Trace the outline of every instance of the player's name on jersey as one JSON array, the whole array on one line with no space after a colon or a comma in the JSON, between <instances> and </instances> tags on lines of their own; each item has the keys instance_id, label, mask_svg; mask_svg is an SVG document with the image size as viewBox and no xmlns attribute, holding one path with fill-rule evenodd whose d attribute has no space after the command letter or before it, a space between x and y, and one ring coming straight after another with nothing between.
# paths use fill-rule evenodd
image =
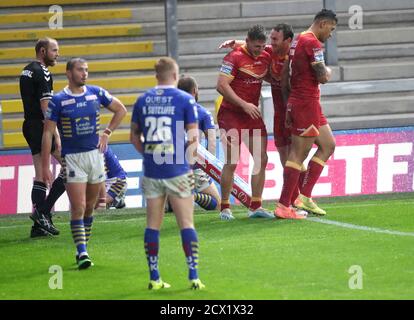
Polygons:
<instances>
[{"instance_id":1,"label":"player's name on jersey","mask_svg":"<svg viewBox=\"0 0 414 320\"><path fill-rule=\"evenodd\" d=\"M147 115L174 115L175 113L175 106L144 106L143 111L144 114Z\"/></svg>"}]
</instances>

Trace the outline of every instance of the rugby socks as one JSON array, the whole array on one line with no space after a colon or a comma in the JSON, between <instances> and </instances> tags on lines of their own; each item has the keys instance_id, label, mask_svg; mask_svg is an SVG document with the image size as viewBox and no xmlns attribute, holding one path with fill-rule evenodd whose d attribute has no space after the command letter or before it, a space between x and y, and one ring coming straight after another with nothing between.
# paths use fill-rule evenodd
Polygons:
<instances>
[{"instance_id":1,"label":"rugby socks","mask_svg":"<svg viewBox=\"0 0 414 320\"><path fill-rule=\"evenodd\" d=\"M91 217L84 217L83 221L85 232L85 236L86 244L88 244L88 242L91 236L91 233L93 221L93 216L89 216Z\"/></svg>"},{"instance_id":2,"label":"rugby socks","mask_svg":"<svg viewBox=\"0 0 414 320\"><path fill-rule=\"evenodd\" d=\"M62 176L60 174L54 181L51 188L49 193L41 209L42 212L49 215L54 205L59 198L65 191L64 181Z\"/></svg>"},{"instance_id":3,"label":"rugby socks","mask_svg":"<svg viewBox=\"0 0 414 320\"><path fill-rule=\"evenodd\" d=\"M301 182L300 190L301 194L309 198L311 198L312 191L314 187L322 172L325 165L325 162L320 159L316 157L313 157L310 161L309 163L308 170L307 170L302 183Z\"/></svg>"},{"instance_id":4,"label":"rugby socks","mask_svg":"<svg viewBox=\"0 0 414 320\"><path fill-rule=\"evenodd\" d=\"M78 256L82 255L87 254L86 243L85 230L83 218L79 220L71 220L70 225L74 242L77 249Z\"/></svg>"},{"instance_id":5,"label":"rugby socks","mask_svg":"<svg viewBox=\"0 0 414 320\"><path fill-rule=\"evenodd\" d=\"M292 194L291 203L293 205L295 201L298 197L300 193L300 186L302 186L303 181L307 171L306 167L303 165L302 164L301 171L299 178L298 183Z\"/></svg>"},{"instance_id":6,"label":"rugby socks","mask_svg":"<svg viewBox=\"0 0 414 320\"><path fill-rule=\"evenodd\" d=\"M144 246L150 273L150 280L157 281L160 277L158 267L158 263L159 241L159 231L157 230L146 228L144 235Z\"/></svg>"},{"instance_id":7,"label":"rugby socks","mask_svg":"<svg viewBox=\"0 0 414 320\"><path fill-rule=\"evenodd\" d=\"M290 207L293 192L297 187L299 178L301 171L301 165L291 161L287 161L284 168L283 177L283 185L281 194L279 202L286 207Z\"/></svg>"},{"instance_id":8,"label":"rugby socks","mask_svg":"<svg viewBox=\"0 0 414 320\"><path fill-rule=\"evenodd\" d=\"M221 200L220 211L223 211L225 209L230 209L230 203L229 199L223 199Z\"/></svg>"},{"instance_id":9,"label":"rugby socks","mask_svg":"<svg viewBox=\"0 0 414 320\"><path fill-rule=\"evenodd\" d=\"M194 199L197 204L201 207L206 210L215 210L215 209L217 206L217 200L213 197L210 195L198 192L195 192L194 195Z\"/></svg>"},{"instance_id":10,"label":"rugby socks","mask_svg":"<svg viewBox=\"0 0 414 320\"><path fill-rule=\"evenodd\" d=\"M258 197L252 197L251 200L249 207L249 210L254 211L261 207L262 203L262 199Z\"/></svg>"},{"instance_id":11,"label":"rugby socks","mask_svg":"<svg viewBox=\"0 0 414 320\"><path fill-rule=\"evenodd\" d=\"M183 229L181 231L182 244L186 258L189 271L189 280L193 280L198 279L198 271L197 273L198 265L198 257L199 247L197 235L196 230L191 228Z\"/></svg>"},{"instance_id":12,"label":"rugby socks","mask_svg":"<svg viewBox=\"0 0 414 320\"><path fill-rule=\"evenodd\" d=\"M40 210L41 207L45 200L46 196L46 191L47 189L46 184L40 181L34 181L33 184L31 195L31 199L34 207Z\"/></svg>"}]
</instances>

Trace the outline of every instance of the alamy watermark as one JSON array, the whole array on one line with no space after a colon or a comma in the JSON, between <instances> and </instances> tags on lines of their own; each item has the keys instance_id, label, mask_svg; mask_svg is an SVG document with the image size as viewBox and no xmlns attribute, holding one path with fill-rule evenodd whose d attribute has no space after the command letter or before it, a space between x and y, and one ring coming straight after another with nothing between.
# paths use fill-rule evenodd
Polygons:
<instances>
[{"instance_id":1,"label":"alamy watermark","mask_svg":"<svg viewBox=\"0 0 414 320\"><path fill-rule=\"evenodd\" d=\"M363 288L363 270L361 266L359 265L353 265L348 269L348 273L352 275L349 279L348 284L349 289L354 290L362 290Z\"/></svg>"},{"instance_id":2,"label":"alamy watermark","mask_svg":"<svg viewBox=\"0 0 414 320\"><path fill-rule=\"evenodd\" d=\"M349 19L348 21L348 25L351 30L359 30L363 29L363 10L361 6L357 5L353 5L349 7L348 13L352 15Z\"/></svg>"},{"instance_id":3,"label":"alamy watermark","mask_svg":"<svg viewBox=\"0 0 414 320\"><path fill-rule=\"evenodd\" d=\"M49 22L49 28L52 29L63 29L63 9L61 6L57 5L53 5L49 7L49 13L54 14L50 17Z\"/></svg>"},{"instance_id":4,"label":"alamy watermark","mask_svg":"<svg viewBox=\"0 0 414 320\"><path fill-rule=\"evenodd\" d=\"M53 265L49 267L49 273L52 274L53 274L50 278L48 283L49 287L51 290L55 290L57 289L62 290L63 288L63 271L61 266L57 265Z\"/></svg>"}]
</instances>

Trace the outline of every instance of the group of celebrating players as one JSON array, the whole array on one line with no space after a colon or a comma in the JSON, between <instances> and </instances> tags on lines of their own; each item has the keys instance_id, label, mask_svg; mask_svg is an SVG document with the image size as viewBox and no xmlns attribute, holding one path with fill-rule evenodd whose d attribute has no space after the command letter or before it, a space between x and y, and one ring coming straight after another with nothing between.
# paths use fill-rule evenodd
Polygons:
<instances>
[{"instance_id":1,"label":"group of celebrating players","mask_svg":"<svg viewBox=\"0 0 414 320\"><path fill-rule=\"evenodd\" d=\"M141 185L146 199L147 225L143 236L150 276L149 288L154 290L171 287L161 279L158 267L159 235L167 201L171 207L181 232L182 244L188 267L188 277L191 289L204 289L198 275L199 244L193 216L194 201L207 210L220 210L220 218L224 220L234 219L229 200L242 142L247 146L254 160L251 182L252 195L247 217L302 219L306 217L304 211L322 215L326 214L311 198L312 190L335 146L332 132L321 110L319 84L328 82L332 71L325 65L322 44L329 38L337 23L336 14L323 8L315 17L309 29L294 38L293 29L287 24L279 24L271 30L270 45L266 45L267 36L263 27L257 24L249 30L245 41L229 40L219 46L233 48L224 58L217 81L217 91L224 97L217 116L225 157L221 178L221 197L211 179L196 166L196 153L200 130L205 134L209 150L214 154L216 137L213 116L198 103L198 87L195 79L189 76L179 77L179 65L170 57L159 58L155 66L157 86L141 95L134 104L129 140L143 157L144 178ZM79 269L86 269L93 265L87 250L88 242L91 235L94 209L114 206L119 208L125 206L126 174L108 145L111 134L120 124L127 111L123 103L103 88L86 84L88 77L88 62L81 58L71 58L66 65L67 86L57 94L53 94L53 79L47 67L55 65L58 54L58 43L55 39L45 38L38 41L36 51L37 60L25 67L20 78L21 94L25 112L23 131L32 152L35 174L32 196L34 211L30 218L34 221L32 237L48 234L59 234L51 219L51 207L66 189L71 207L70 227L76 248L76 262ZM267 161L267 133L258 104L263 79L271 84L275 112L274 121L274 136L284 170L282 193L273 213L261 207ZM99 134L101 105L114 114L103 134ZM50 170L51 153L61 164L61 174L53 181ZM314 143L318 147L307 168L303 164ZM111 179L106 190L103 184L106 179ZM46 191L48 186L52 187L46 198Z\"/></svg>"},{"instance_id":2,"label":"group of celebrating players","mask_svg":"<svg viewBox=\"0 0 414 320\"><path fill-rule=\"evenodd\" d=\"M331 69L325 65L322 45L331 35L337 24L336 14L330 10L323 9L316 15L310 28L295 38L291 26L284 24L279 24L272 29L270 36L270 45L266 45L266 35L262 26L256 25L249 30L246 41L228 40L221 44L219 48L230 47L234 49L223 60L218 81L217 88L224 98L217 116L226 152L226 163L223 169L221 184L222 195L221 214L222 219L234 219L228 202L235 169L237 165L240 142L244 141L254 159L253 174L251 178L252 199L248 213L249 217L260 217L294 219L305 219L307 212L322 215L327 214L311 198L313 188L322 172L325 163L333 153L335 146L335 141L328 123L321 109L319 84L329 81L331 74ZM263 80L270 82L274 106L274 140L279 153L281 163L284 168L282 193L273 213L261 208L261 197L264 185L265 169L267 162L266 148L267 144L267 132L258 105ZM314 143L318 146L317 150L311 159L307 170L304 163Z\"/></svg>"}]
</instances>

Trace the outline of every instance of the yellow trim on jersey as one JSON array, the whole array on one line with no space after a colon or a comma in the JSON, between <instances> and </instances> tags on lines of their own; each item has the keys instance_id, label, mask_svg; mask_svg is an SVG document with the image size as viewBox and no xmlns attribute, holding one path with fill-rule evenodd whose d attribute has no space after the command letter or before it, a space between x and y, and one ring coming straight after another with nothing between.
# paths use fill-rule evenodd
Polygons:
<instances>
[{"instance_id":1,"label":"yellow trim on jersey","mask_svg":"<svg viewBox=\"0 0 414 320\"><path fill-rule=\"evenodd\" d=\"M250 57L255 58L255 57L251 55L247 49L247 45L245 44L241 46L241 48L245 54L249 55Z\"/></svg>"},{"instance_id":2,"label":"yellow trim on jersey","mask_svg":"<svg viewBox=\"0 0 414 320\"><path fill-rule=\"evenodd\" d=\"M318 62L315 61L313 62L311 62L311 64L312 66L318 64L323 63L323 64L326 62L322 61L316 61Z\"/></svg>"},{"instance_id":3,"label":"yellow trim on jersey","mask_svg":"<svg viewBox=\"0 0 414 320\"><path fill-rule=\"evenodd\" d=\"M306 31L301 32L301 35L309 34L310 33L311 34L319 41L315 34L314 33L314 32L310 30L306 30Z\"/></svg>"},{"instance_id":4,"label":"yellow trim on jersey","mask_svg":"<svg viewBox=\"0 0 414 320\"><path fill-rule=\"evenodd\" d=\"M225 76L232 79L236 78L234 76L230 74L231 75L225 74L227 73L220 72L220 76L221 75Z\"/></svg>"},{"instance_id":5,"label":"yellow trim on jersey","mask_svg":"<svg viewBox=\"0 0 414 320\"><path fill-rule=\"evenodd\" d=\"M256 74L248 69L243 68L239 68L238 70L243 72L257 79L261 79L265 77L267 74L268 70L266 68L266 70L263 74L259 75Z\"/></svg>"}]
</instances>

